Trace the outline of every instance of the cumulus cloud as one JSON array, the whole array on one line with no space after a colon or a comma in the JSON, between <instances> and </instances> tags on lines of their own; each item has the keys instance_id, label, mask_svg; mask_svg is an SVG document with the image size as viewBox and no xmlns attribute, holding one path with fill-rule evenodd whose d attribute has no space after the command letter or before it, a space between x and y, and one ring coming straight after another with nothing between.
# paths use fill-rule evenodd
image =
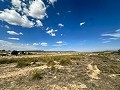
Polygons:
<instances>
[{"instance_id":1,"label":"cumulus cloud","mask_svg":"<svg viewBox=\"0 0 120 90\"><path fill-rule=\"evenodd\" d=\"M36 26L43 26L42 22L40 20L36 20L36 24L37 22Z\"/></svg>"},{"instance_id":2,"label":"cumulus cloud","mask_svg":"<svg viewBox=\"0 0 120 90\"><path fill-rule=\"evenodd\" d=\"M42 46L46 46L49 45L45 42L42 42L41 45Z\"/></svg>"},{"instance_id":3,"label":"cumulus cloud","mask_svg":"<svg viewBox=\"0 0 120 90\"><path fill-rule=\"evenodd\" d=\"M30 7L29 8L30 12L29 10L29 15L34 18L41 19L43 19L46 15L46 8L44 2L41 0L34 0L36 1L32 1Z\"/></svg>"},{"instance_id":4,"label":"cumulus cloud","mask_svg":"<svg viewBox=\"0 0 120 90\"><path fill-rule=\"evenodd\" d=\"M15 25L24 27L31 28L35 26L43 26L42 22L40 21L43 20L45 17L48 18L47 11L46 13L47 5L46 6L44 2L43 1L45 0L26 0L28 1L24 0L11 0L10 2L12 5L13 6L9 5L12 7L8 7L11 9L5 9L1 11L0 12L0 20L3 21L4 21L12 25ZM58 1L56 0L48 0L49 3L53 4ZM54 36L56 35L54 34L50 34ZM3 1L5 0L0 0ZM32 18L29 18L30 17Z\"/></svg>"},{"instance_id":5,"label":"cumulus cloud","mask_svg":"<svg viewBox=\"0 0 120 90\"><path fill-rule=\"evenodd\" d=\"M82 26L86 23L84 22L82 22L81 21L80 26Z\"/></svg>"},{"instance_id":6,"label":"cumulus cloud","mask_svg":"<svg viewBox=\"0 0 120 90\"><path fill-rule=\"evenodd\" d=\"M60 23L57 25L60 27L64 27L64 25Z\"/></svg>"},{"instance_id":7,"label":"cumulus cloud","mask_svg":"<svg viewBox=\"0 0 120 90\"><path fill-rule=\"evenodd\" d=\"M55 33L51 33L51 36L56 36L56 34Z\"/></svg>"},{"instance_id":8,"label":"cumulus cloud","mask_svg":"<svg viewBox=\"0 0 120 90\"><path fill-rule=\"evenodd\" d=\"M55 2L57 2L57 0L48 0L50 4L54 5Z\"/></svg>"},{"instance_id":9,"label":"cumulus cloud","mask_svg":"<svg viewBox=\"0 0 120 90\"><path fill-rule=\"evenodd\" d=\"M19 0L12 0L11 2L14 7L19 10L21 10L21 1Z\"/></svg>"},{"instance_id":10,"label":"cumulus cloud","mask_svg":"<svg viewBox=\"0 0 120 90\"><path fill-rule=\"evenodd\" d=\"M23 10L22 14L23 13L28 16L29 14L29 10L25 7L24 6Z\"/></svg>"},{"instance_id":11,"label":"cumulus cloud","mask_svg":"<svg viewBox=\"0 0 120 90\"><path fill-rule=\"evenodd\" d=\"M51 36L56 36L55 32L59 31L57 30L56 30L50 29L52 30L47 30L49 31L45 32Z\"/></svg>"},{"instance_id":12,"label":"cumulus cloud","mask_svg":"<svg viewBox=\"0 0 120 90\"><path fill-rule=\"evenodd\" d=\"M10 37L7 39L14 40L21 40L18 38L10 38Z\"/></svg>"},{"instance_id":13,"label":"cumulus cloud","mask_svg":"<svg viewBox=\"0 0 120 90\"><path fill-rule=\"evenodd\" d=\"M0 48L7 50L36 50L36 47L32 46L34 45L21 44L12 43L7 41L1 40L0 41Z\"/></svg>"},{"instance_id":14,"label":"cumulus cloud","mask_svg":"<svg viewBox=\"0 0 120 90\"><path fill-rule=\"evenodd\" d=\"M5 9L4 11L0 11L0 20L5 21L10 24L15 25L26 27L30 27L29 28L33 27L34 23L28 19L25 15L22 16L14 10Z\"/></svg>"}]
</instances>

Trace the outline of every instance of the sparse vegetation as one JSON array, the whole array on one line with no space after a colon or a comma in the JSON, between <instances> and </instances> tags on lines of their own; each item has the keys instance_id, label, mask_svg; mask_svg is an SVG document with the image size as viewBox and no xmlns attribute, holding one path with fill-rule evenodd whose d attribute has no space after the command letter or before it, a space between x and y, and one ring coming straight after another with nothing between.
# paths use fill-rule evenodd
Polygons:
<instances>
[{"instance_id":1,"label":"sparse vegetation","mask_svg":"<svg viewBox=\"0 0 120 90\"><path fill-rule=\"evenodd\" d=\"M10 59L4 58L6 59L1 59L0 62L0 64L8 64L17 62L17 59L12 58Z\"/></svg>"},{"instance_id":2,"label":"sparse vegetation","mask_svg":"<svg viewBox=\"0 0 120 90\"><path fill-rule=\"evenodd\" d=\"M35 70L32 75L32 80L39 80L43 78L42 72L39 70Z\"/></svg>"},{"instance_id":3,"label":"sparse vegetation","mask_svg":"<svg viewBox=\"0 0 120 90\"><path fill-rule=\"evenodd\" d=\"M47 61L47 65L50 66L56 65L55 64L54 60L51 59Z\"/></svg>"},{"instance_id":4,"label":"sparse vegetation","mask_svg":"<svg viewBox=\"0 0 120 90\"><path fill-rule=\"evenodd\" d=\"M3 83L10 83L5 79L8 78L11 83L12 82L14 81L15 88L18 83L24 85L23 87L19 87L19 89L22 89L26 87L26 86L30 88L33 87L35 86L33 85L37 85L39 90L43 89L44 86L46 90L51 87L45 85L50 85L56 83L58 86L60 83L61 87L65 85L66 85L67 88L72 88L72 90L76 90L74 88L70 86L71 84L71 82L75 82L74 85L76 85L75 88L77 86L79 82L83 83L87 86L88 90L92 89L99 90L99 87L96 85L98 85L106 90L106 88L110 87L110 88L114 87L115 89L112 90L119 90L118 87L113 85L113 83L118 84L120 83L119 77L120 73L120 57L118 54L106 53L89 53L91 54L85 53L87 54L75 54L71 55L51 56L34 57L18 58L12 58L10 59L6 58L0 59L0 68L1 73L0 75L0 79L3 80L0 87L1 88L11 87L6 85ZM87 82L90 81L92 78L94 81L95 77L97 79L98 76L98 80L96 80L98 82ZM105 86L104 85L105 82L109 82L110 83ZM113 73L113 76L112 78L110 78L110 74L111 76ZM103 83L99 83L99 79L100 77L100 81ZM2 73L5 73L5 75L2 75ZM116 74L117 76L116 78L115 76ZM7 77L9 77L12 79L10 79ZM6 86L2 86L3 84ZM11 78L15 78L16 79L13 79ZM17 57L19 56L14 56ZM89 64L89 69L88 67ZM99 74L97 73L100 72ZM93 77L94 75L94 79Z\"/></svg>"},{"instance_id":5,"label":"sparse vegetation","mask_svg":"<svg viewBox=\"0 0 120 90\"><path fill-rule=\"evenodd\" d=\"M72 64L71 60L67 59L69 60L63 59L61 60L60 61L60 65L68 65Z\"/></svg>"},{"instance_id":6,"label":"sparse vegetation","mask_svg":"<svg viewBox=\"0 0 120 90\"><path fill-rule=\"evenodd\" d=\"M27 66L31 65L29 64L31 63L23 61L19 61L18 60L17 65L16 67L21 68Z\"/></svg>"}]
</instances>

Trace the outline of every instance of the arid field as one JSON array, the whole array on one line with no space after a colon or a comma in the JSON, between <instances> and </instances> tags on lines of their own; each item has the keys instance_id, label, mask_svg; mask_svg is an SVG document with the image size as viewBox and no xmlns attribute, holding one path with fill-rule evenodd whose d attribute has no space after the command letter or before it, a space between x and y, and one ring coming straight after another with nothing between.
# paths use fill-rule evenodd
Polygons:
<instances>
[{"instance_id":1,"label":"arid field","mask_svg":"<svg viewBox=\"0 0 120 90\"><path fill-rule=\"evenodd\" d=\"M32 55L25 56L0 57L0 90L120 90L120 56L119 54L105 53L71 53L65 54L45 55L36 55L30 56Z\"/></svg>"}]
</instances>

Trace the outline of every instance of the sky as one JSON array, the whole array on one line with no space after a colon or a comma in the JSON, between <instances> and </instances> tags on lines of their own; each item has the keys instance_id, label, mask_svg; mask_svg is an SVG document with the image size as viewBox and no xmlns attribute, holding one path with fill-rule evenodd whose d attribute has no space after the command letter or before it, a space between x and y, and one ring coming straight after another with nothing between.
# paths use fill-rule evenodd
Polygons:
<instances>
[{"instance_id":1,"label":"sky","mask_svg":"<svg viewBox=\"0 0 120 90\"><path fill-rule=\"evenodd\" d=\"M0 49L11 50L36 50L57 51L79 51L81 52L98 51L115 50L120 49L120 0L0 0Z\"/></svg>"}]
</instances>

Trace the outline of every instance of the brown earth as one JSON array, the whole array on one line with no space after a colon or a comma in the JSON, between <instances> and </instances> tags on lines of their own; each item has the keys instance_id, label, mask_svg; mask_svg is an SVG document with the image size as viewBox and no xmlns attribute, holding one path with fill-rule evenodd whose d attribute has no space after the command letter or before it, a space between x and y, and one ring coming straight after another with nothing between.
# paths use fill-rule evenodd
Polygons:
<instances>
[{"instance_id":1,"label":"brown earth","mask_svg":"<svg viewBox=\"0 0 120 90\"><path fill-rule=\"evenodd\" d=\"M114 55L112 54L107 56L105 55L92 55L86 54L85 53L84 58L78 58L79 55L73 57L69 56L66 57L71 57L71 62L73 63L66 65L60 65L59 61L55 60L55 65L49 66L47 63L40 61L33 63L32 62L30 66L28 66L20 68L16 67L17 63L4 64L0 64L0 90L120 90L120 71L119 73L120 67L120 55ZM34 80L33 81L32 76L35 70L40 70L42 78L39 80ZM39 64L37 63L43 63L41 64L37 65Z\"/></svg>"}]
</instances>

